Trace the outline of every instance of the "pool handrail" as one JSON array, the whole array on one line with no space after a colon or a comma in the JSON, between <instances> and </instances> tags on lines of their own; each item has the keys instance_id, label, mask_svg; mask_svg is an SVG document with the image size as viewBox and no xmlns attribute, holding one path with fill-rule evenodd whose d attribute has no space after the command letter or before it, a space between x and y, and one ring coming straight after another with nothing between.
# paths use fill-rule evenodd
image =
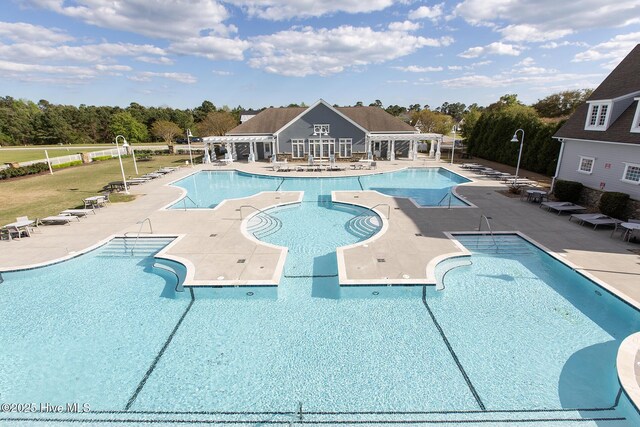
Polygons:
<instances>
[{"instance_id":1,"label":"pool handrail","mask_svg":"<svg viewBox=\"0 0 640 427\"><path fill-rule=\"evenodd\" d=\"M135 249L143 227L145 222L149 223L150 230L149 234L153 234L153 230L151 220L149 217L147 217L141 221L140 221L136 223L141 225L140 226L135 239L134 244L131 250L131 254L133 257L134 251ZM128 231L126 234L125 232L125 237L127 237Z\"/></svg>"},{"instance_id":2,"label":"pool handrail","mask_svg":"<svg viewBox=\"0 0 640 427\"><path fill-rule=\"evenodd\" d=\"M493 242L496 247L496 249L498 249L498 245L495 239L495 237L491 227L490 221L489 220L493 217L489 217L483 214L482 214L480 218L478 229L479 233L481 231L482 223L482 219L484 219L487 226L490 234L492 238Z\"/></svg>"}]
</instances>

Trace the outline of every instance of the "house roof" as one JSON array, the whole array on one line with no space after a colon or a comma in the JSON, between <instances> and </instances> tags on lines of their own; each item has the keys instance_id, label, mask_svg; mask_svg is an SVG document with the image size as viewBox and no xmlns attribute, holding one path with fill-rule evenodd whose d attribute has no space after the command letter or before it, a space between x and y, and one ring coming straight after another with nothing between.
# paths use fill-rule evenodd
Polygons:
<instances>
[{"instance_id":1,"label":"house roof","mask_svg":"<svg viewBox=\"0 0 640 427\"><path fill-rule=\"evenodd\" d=\"M415 128L407 124L378 107L366 107L337 107L336 109L353 121L370 132L415 132ZM264 110L248 121L241 124L228 132L227 135L250 134L273 134L308 109L305 107L284 107L282 108L269 108Z\"/></svg>"},{"instance_id":2,"label":"house roof","mask_svg":"<svg viewBox=\"0 0 640 427\"><path fill-rule=\"evenodd\" d=\"M596 141L640 144L640 133L631 133L632 124L638 101L633 101L614 122L610 124L606 131L590 130L585 130L585 124L590 104L585 103L578 108L555 134L553 138L565 138ZM640 91L640 43L621 62L596 89L587 101L609 100Z\"/></svg>"}]
</instances>

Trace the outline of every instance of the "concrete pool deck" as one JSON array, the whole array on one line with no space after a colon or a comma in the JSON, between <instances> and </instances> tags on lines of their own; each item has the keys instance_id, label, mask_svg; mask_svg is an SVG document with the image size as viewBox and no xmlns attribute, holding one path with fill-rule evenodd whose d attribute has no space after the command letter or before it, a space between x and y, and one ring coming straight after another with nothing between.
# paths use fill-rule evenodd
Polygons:
<instances>
[{"instance_id":1,"label":"concrete pool deck","mask_svg":"<svg viewBox=\"0 0 640 427\"><path fill-rule=\"evenodd\" d=\"M247 198L227 201L213 209L167 210L163 208L181 198L183 191L167 184L201 170L234 170L279 176L337 177L386 172L407 167L444 167L475 180L457 187L457 193L476 206L472 207L438 208L420 208L408 199L394 198L372 191L334 192L334 201L370 206L389 204L389 217L387 230L371 239L341 250L340 279L342 284L433 284L432 270L437 262L448 255L464 253L444 232L476 232L482 215L490 216L493 232L519 231L556 254L581 272L608 285L612 291L640 308L640 257L632 251L639 246L610 237L609 229L596 230L568 221L568 216L549 213L534 204L498 193L507 187L491 179L472 175L455 165L420 159L416 161L403 160L379 162L377 170L318 172L271 172L268 163L235 163L229 166L198 165L193 168L187 167L142 185L131 187L131 193L139 196L134 202L111 204L77 223L66 226L41 226L31 238L0 242L0 271L38 265L73 256L113 237L138 233L140 221L150 218L155 234L181 237L161 254L184 263L190 268L185 285L274 285L278 283L286 255L286 249L256 241L241 229L242 218L250 215L255 209L239 207L249 205L261 209L280 204L295 203L301 195L297 192L264 192ZM386 207L379 206L380 215L386 216ZM149 231L145 223L143 232Z\"/></svg>"}]
</instances>

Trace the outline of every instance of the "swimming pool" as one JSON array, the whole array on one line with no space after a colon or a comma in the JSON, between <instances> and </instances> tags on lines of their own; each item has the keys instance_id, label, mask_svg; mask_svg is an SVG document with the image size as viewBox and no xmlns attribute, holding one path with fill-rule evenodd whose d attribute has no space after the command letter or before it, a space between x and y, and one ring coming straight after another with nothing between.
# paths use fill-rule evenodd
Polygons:
<instances>
[{"instance_id":1,"label":"swimming pool","mask_svg":"<svg viewBox=\"0 0 640 427\"><path fill-rule=\"evenodd\" d=\"M390 196L409 198L420 206L468 206L468 204L451 193L452 188L470 180L443 168L408 168L397 172L374 174L351 177L328 178L296 177L281 177L257 175L234 171L202 171L177 181L172 185L185 189L187 196L172 205L171 209L198 208L213 208L224 200L247 197L263 191L305 191L305 200L314 200L320 197L330 197L330 191L345 191L374 190Z\"/></svg>"},{"instance_id":2,"label":"swimming pool","mask_svg":"<svg viewBox=\"0 0 640 427\"><path fill-rule=\"evenodd\" d=\"M148 423L231 423L237 425L315 423L338 425L430 424L467 425L471 422L493 425L634 425L638 418L621 394L615 375L615 352L620 341L640 326L638 312L516 235L495 236L456 235L456 239L471 251L470 264L447 271L442 292L431 286L368 286L345 290L338 287L335 248L370 238L379 228L382 219L366 208L329 202L327 196L333 188L324 181L321 189L306 192L301 204L272 208L248 221L247 229L259 239L290 248L283 276L274 298L259 298L258 288L229 289L229 298L202 287L175 293L175 277L155 267L153 255L170 239L141 239L132 257L131 240L116 239L101 248L65 262L32 270L4 273L0 291L0 342L10 344L0 346L0 382L2 402L87 403L92 411L86 414L1 414L0 422L21 419L29 422ZM279 228L260 221L261 214L279 220ZM355 218L364 218L364 225L354 225Z\"/></svg>"}]
</instances>

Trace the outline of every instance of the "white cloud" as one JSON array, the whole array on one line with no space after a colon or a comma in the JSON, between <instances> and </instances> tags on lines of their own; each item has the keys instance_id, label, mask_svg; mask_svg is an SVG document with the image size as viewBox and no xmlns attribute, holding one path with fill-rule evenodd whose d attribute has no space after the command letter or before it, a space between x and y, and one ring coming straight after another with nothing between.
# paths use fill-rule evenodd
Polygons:
<instances>
[{"instance_id":1,"label":"white cloud","mask_svg":"<svg viewBox=\"0 0 640 427\"><path fill-rule=\"evenodd\" d=\"M51 29L40 26L27 23L18 23L0 22L0 37L15 42L29 42L48 45L72 41L75 39L61 30L53 28Z\"/></svg>"},{"instance_id":2,"label":"white cloud","mask_svg":"<svg viewBox=\"0 0 640 427\"><path fill-rule=\"evenodd\" d=\"M171 65L175 62L173 60L165 56L152 57L148 56L141 56L134 58L137 60L142 62L163 65Z\"/></svg>"},{"instance_id":3,"label":"white cloud","mask_svg":"<svg viewBox=\"0 0 640 427\"><path fill-rule=\"evenodd\" d=\"M532 66L534 63L535 65L535 60L531 57L527 57L515 64L516 67L520 66L521 67L525 67Z\"/></svg>"},{"instance_id":4,"label":"white cloud","mask_svg":"<svg viewBox=\"0 0 640 427\"><path fill-rule=\"evenodd\" d=\"M594 87L602 77L600 74L587 74L561 73L551 72L549 73L537 73L532 75L513 73L503 73L491 76L474 74L452 79L443 80L439 83L448 88L477 88L481 87L488 88L505 87L517 85L532 85L547 86L554 83L561 83L568 87Z\"/></svg>"},{"instance_id":5,"label":"white cloud","mask_svg":"<svg viewBox=\"0 0 640 427\"><path fill-rule=\"evenodd\" d=\"M101 27L136 33L163 39L179 39L196 36L202 31L214 31L218 34L225 35L234 31L235 27L224 26L223 22L230 16L223 5L214 0L129 0L125 1L103 0L77 0L73 1L59 0L28 0L32 5L51 10L63 15L78 19L89 24Z\"/></svg>"},{"instance_id":6,"label":"white cloud","mask_svg":"<svg viewBox=\"0 0 640 427\"><path fill-rule=\"evenodd\" d=\"M178 81L178 82L191 84L197 82L197 79L192 75L188 73L178 73L166 72L162 73L156 72L140 72L128 78L133 81L144 82L148 82L157 77L162 78Z\"/></svg>"},{"instance_id":7,"label":"white cloud","mask_svg":"<svg viewBox=\"0 0 640 427\"><path fill-rule=\"evenodd\" d=\"M618 35L606 42L601 43L575 55L572 62L594 61L609 60L605 67L610 68L618 63L637 45L640 38L640 31L633 33Z\"/></svg>"},{"instance_id":8,"label":"white cloud","mask_svg":"<svg viewBox=\"0 0 640 427\"><path fill-rule=\"evenodd\" d=\"M383 10L392 5L394 0L344 0L338 1L298 0L228 0L228 3L233 4L239 7L249 16L275 21L286 20L293 18L297 18L318 17L339 12L344 12L353 14L358 13L365 13Z\"/></svg>"},{"instance_id":9,"label":"white cloud","mask_svg":"<svg viewBox=\"0 0 640 427\"><path fill-rule=\"evenodd\" d=\"M34 83L43 83L61 85L73 86L87 83L101 76L120 76L124 72L131 71L131 67L123 65L104 65L100 64L93 66L46 65L0 60L0 74L5 78L20 81Z\"/></svg>"},{"instance_id":10,"label":"white cloud","mask_svg":"<svg viewBox=\"0 0 640 427\"><path fill-rule=\"evenodd\" d=\"M399 31L408 32L417 30L421 28L421 24L406 20L403 22L393 22L388 25L389 30L394 31Z\"/></svg>"},{"instance_id":11,"label":"white cloud","mask_svg":"<svg viewBox=\"0 0 640 427\"><path fill-rule=\"evenodd\" d=\"M446 37L439 39L420 37L397 31L375 31L368 27L341 26L333 29L315 29L308 27L292 29L252 39L251 57L248 64L254 68L260 68L270 73L299 77L316 74L325 76L373 63L381 63L411 54L423 47L429 46L434 47L446 46L452 42L452 38Z\"/></svg>"},{"instance_id":12,"label":"white cloud","mask_svg":"<svg viewBox=\"0 0 640 427\"><path fill-rule=\"evenodd\" d=\"M438 66L438 67L425 66L427 67L422 66L410 65L411 66L402 67L398 66L396 67L392 67L392 68L405 72L421 73L428 72L432 72L443 71L443 67Z\"/></svg>"},{"instance_id":13,"label":"white cloud","mask_svg":"<svg viewBox=\"0 0 640 427\"><path fill-rule=\"evenodd\" d=\"M483 47L482 46L474 47L468 49L464 52L460 53L458 56L465 58L476 58L480 56L489 55L502 55L517 56L521 54L521 48L517 46L500 42L494 42L490 44Z\"/></svg>"},{"instance_id":14,"label":"white cloud","mask_svg":"<svg viewBox=\"0 0 640 427\"><path fill-rule=\"evenodd\" d=\"M553 42L553 41L544 44L540 46L540 48L545 49L555 49L560 47L571 46L588 47L587 43L581 42L571 42L567 41L559 42Z\"/></svg>"},{"instance_id":15,"label":"white cloud","mask_svg":"<svg viewBox=\"0 0 640 427\"><path fill-rule=\"evenodd\" d=\"M505 40L519 42L545 42L543 41L558 39L564 37L573 33L573 30L569 29L542 30L531 25L523 24L518 25L510 25L498 30L502 35Z\"/></svg>"},{"instance_id":16,"label":"white cloud","mask_svg":"<svg viewBox=\"0 0 640 427\"><path fill-rule=\"evenodd\" d=\"M210 36L188 38L183 40L172 43L169 47L169 50L177 54L184 54L201 56L211 60L242 60L244 57L244 51L251 46L249 42L237 38L233 39L220 37L209 35Z\"/></svg>"},{"instance_id":17,"label":"white cloud","mask_svg":"<svg viewBox=\"0 0 640 427\"><path fill-rule=\"evenodd\" d=\"M440 3L432 7L426 6L421 6L414 10L410 11L408 16L410 20L427 19L435 20L439 18L443 15L443 11L444 3Z\"/></svg>"},{"instance_id":18,"label":"white cloud","mask_svg":"<svg viewBox=\"0 0 640 427\"><path fill-rule=\"evenodd\" d=\"M229 76L233 75L233 73L229 71L219 70L212 70L212 73L216 75L225 76Z\"/></svg>"},{"instance_id":19,"label":"white cloud","mask_svg":"<svg viewBox=\"0 0 640 427\"><path fill-rule=\"evenodd\" d=\"M604 2L600 0L563 1L551 0L464 0L455 7L455 14L463 18L468 22L475 25L487 25L495 28L506 23L511 24L501 30L514 41L525 41L518 38L527 32L535 39L530 41L543 41L561 37L564 32L570 33L580 30L588 30L596 28L621 27L639 22L638 15L639 0L619 0L615 2Z\"/></svg>"}]
</instances>

